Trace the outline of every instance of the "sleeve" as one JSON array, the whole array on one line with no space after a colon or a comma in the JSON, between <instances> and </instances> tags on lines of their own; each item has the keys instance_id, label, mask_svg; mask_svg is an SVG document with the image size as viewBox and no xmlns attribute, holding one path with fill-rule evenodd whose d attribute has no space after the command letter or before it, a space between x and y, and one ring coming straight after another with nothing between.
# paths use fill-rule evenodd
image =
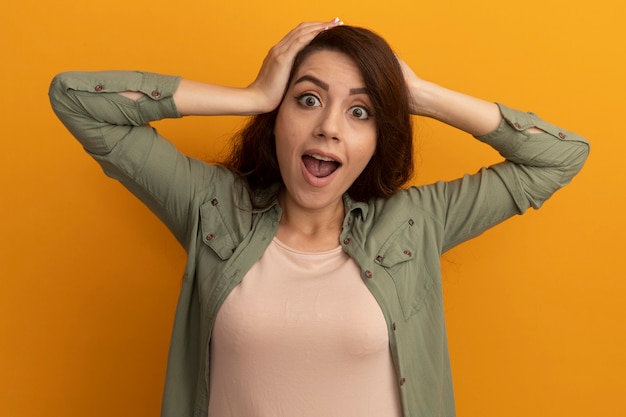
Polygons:
<instances>
[{"instance_id":1,"label":"sleeve","mask_svg":"<svg viewBox=\"0 0 626 417\"><path fill-rule=\"evenodd\" d=\"M189 214L195 188L210 181L208 165L187 157L161 136L150 126L149 122L165 118L175 118L180 117L172 97L178 86L180 78L149 73L122 71L101 72L70 72L57 75L50 86L49 95L53 110L67 128L110 177L118 180L153 211L166 225L185 248L189 238ZM140 91L145 95L136 101L118 94L123 91Z\"/></svg>"},{"instance_id":2,"label":"sleeve","mask_svg":"<svg viewBox=\"0 0 626 417\"><path fill-rule=\"evenodd\" d=\"M581 169L589 153L589 143L583 137L546 122L533 113L524 113L499 104L503 120L495 131L477 139L493 147L505 158L503 162L481 170L473 175L467 175L455 181L436 183L430 190L435 193L430 197L444 203L439 209L444 230L442 248L442 253L460 243L476 236L493 226L516 214L522 214L530 207L537 209L560 188L568 184ZM543 133L530 133L525 130L531 127L539 128Z\"/></svg>"}]
</instances>

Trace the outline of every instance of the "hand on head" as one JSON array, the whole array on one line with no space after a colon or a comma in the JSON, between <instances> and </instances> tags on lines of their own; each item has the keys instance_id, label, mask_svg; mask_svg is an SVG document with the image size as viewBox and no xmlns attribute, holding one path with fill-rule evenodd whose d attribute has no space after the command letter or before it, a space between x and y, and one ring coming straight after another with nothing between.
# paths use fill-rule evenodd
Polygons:
<instances>
[{"instance_id":1,"label":"hand on head","mask_svg":"<svg viewBox=\"0 0 626 417\"><path fill-rule=\"evenodd\" d=\"M310 22L302 23L292 30L277 44L271 48L263 63L255 81L249 85L248 90L252 91L257 99L260 113L269 112L275 109L280 103L286 88L290 72L295 58L299 51L304 47L317 35L323 31L344 24L336 18L328 22Z\"/></svg>"},{"instance_id":2,"label":"hand on head","mask_svg":"<svg viewBox=\"0 0 626 417\"><path fill-rule=\"evenodd\" d=\"M418 93L421 89L421 85L425 82L422 78L418 77L415 73L400 57L396 56L402 70L403 75L409 92L409 96L410 112L415 115L420 115Z\"/></svg>"}]
</instances>

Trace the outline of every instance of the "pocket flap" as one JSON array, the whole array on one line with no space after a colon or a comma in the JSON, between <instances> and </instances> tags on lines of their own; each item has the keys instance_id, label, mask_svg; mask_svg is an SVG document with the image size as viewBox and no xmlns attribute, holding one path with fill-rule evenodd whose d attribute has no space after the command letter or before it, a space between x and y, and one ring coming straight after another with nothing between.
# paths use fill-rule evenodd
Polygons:
<instances>
[{"instance_id":1,"label":"pocket flap","mask_svg":"<svg viewBox=\"0 0 626 417\"><path fill-rule=\"evenodd\" d=\"M200 207L202 241L208 246L223 260L230 259L237 246L233 236L232 228L230 228L220 210L216 199L212 199L210 202L206 203Z\"/></svg>"},{"instance_id":2,"label":"pocket flap","mask_svg":"<svg viewBox=\"0 0 626 417\"><path fill-rule=\"evenodd\" d=\"M425 264L426 260L422 254L416 254L419 239L420 227L411 219L406 219L389 237L381 247L375 261L384 267L393 281L404 316L406 320L421 309L432 288L432 282L428 273L429 266Z\"/></svg>"},{"instance_id":3,"label":"pocket flap","mask_svg":"<svg viewBox=\"0 0 626 417\"><path fill-rule=\"evenodd\" d=\"M415 243L417 239L415 237L414 223L412 219L408 219L406 223L403 224L397 229L393 233L380 248L379 253L376 259L382 266L389 268L403 262L409 261L415 257L414 250Z\"/></svg>"}]
</instances>

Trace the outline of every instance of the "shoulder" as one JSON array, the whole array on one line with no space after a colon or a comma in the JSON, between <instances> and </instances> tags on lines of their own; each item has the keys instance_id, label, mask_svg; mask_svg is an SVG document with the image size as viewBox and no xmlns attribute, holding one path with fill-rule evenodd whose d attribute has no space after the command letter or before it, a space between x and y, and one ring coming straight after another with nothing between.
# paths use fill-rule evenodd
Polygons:
<instances>
[{"instance_id":1,"label":"shoulder","mask_svg":"<svg viewBox=\"0 0 626 417\"><path fill-rule=\"evenodd\" d=\"M436 222L442 221L443 211L446 201L445 193L446 183L440 180L439 182L427 185L413 186L400 190L390 198L373 199L368 202L368 215L372 216L371 222L387 222L404 218L413 218L414 221L418 218L429 221Z\"/></svg>"},{"instance_id":2,"label":"shoulder","mask_svg":"<svg viewBox=\"0 0 626 417\"><path fill-rule=\"evenodd\" d=\"M198 204L202 205L209 203L214 205L217 203L230 207L239 206L246 208L250 206L250 194L244 180L236 173L222 165L209 163L200 160L189 158L190 167L195 180L192 186L196 188L195 193L197 196Z\"/></svg>"},{"instance_id":3,"label":"shoulder","mask_svg":"<svg viewBox=\"0 0 626 417\"><path fill-rule=\"evenodd\" d=\"M353 227L357 229L360 236L372 244L377 242L385 246L390 245L394 242L410 240L414 242L426 240L437 247L442 238L445 221L445 212L442 208L444 204L442 194L439 189L445 187L445 183L440 182L430 185L410 187L399 191L390 198L373 199L365 203L358 203L350 202L346 205L354 222Z\"/></svg>"}]
</instances>

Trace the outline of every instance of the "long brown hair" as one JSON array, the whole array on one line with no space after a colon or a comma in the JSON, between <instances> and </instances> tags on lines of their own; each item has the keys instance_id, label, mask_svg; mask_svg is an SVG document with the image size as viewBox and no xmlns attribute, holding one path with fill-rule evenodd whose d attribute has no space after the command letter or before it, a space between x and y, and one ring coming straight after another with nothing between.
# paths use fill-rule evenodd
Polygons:
<instances>
[{"instance_id":1,"label":"long brown hair","mask_svg":"<svg viewBox=\"0 0 626 417\"><path fill-rule=\"evenodd\" d=\"M410 117L408 90L398 60L386 41L372 31L362 28L347 26L339 26L320 33L296 56L289 80L289 85L302 62L315 51L330 50L345 54L355 62L361 73L372 104L376 122L377 140L375 153L364 170L348 190L350 197L357 201L366 201L372 198L388 198L410 179L413 172L413 135ZM273 132L278 111L278 107L272 112L255 116L249 122L234 138L233 151L225 162L226 166L243 177L254 196L276 183L283 183L278 165ZM253 198L257 207L267 205L271 200L259 201Z\"/></svg>"}]
</instances>

